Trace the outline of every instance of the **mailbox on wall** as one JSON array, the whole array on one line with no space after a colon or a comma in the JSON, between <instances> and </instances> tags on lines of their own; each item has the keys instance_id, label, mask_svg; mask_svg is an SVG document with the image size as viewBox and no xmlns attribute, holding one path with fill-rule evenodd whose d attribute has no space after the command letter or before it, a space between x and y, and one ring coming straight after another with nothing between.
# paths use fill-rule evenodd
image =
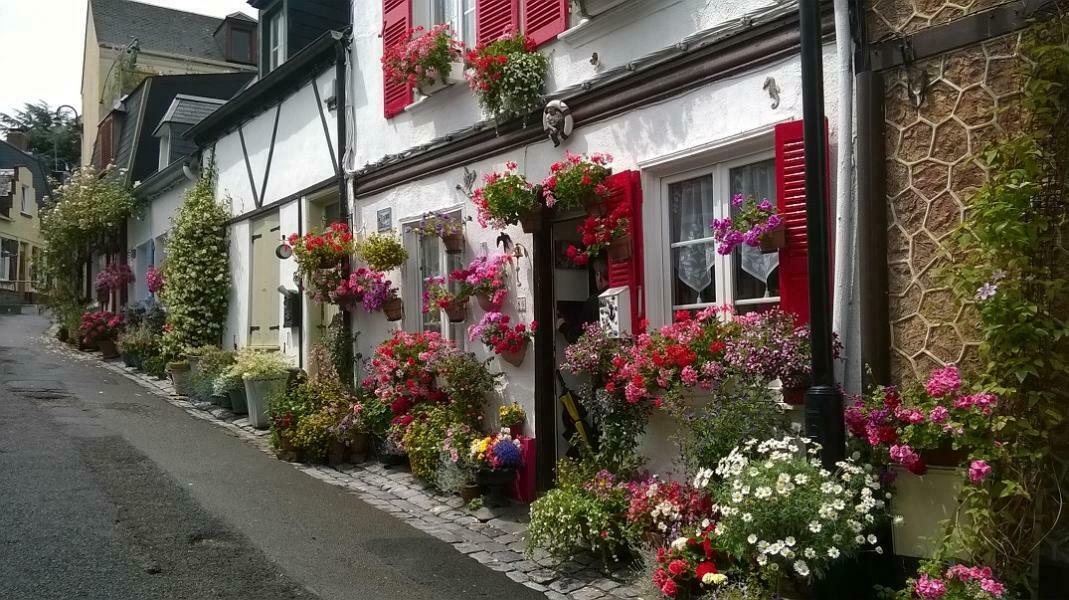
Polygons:
<instances>
[{"instance_id":1,"label":"mailbox on wall","mask_svg":"<svg viewBox=\"0 0 1069 600\"><path fill-rule=\"evenodd\" d=\"M631 335L631 310L629 288L625 286L609 288L599 295L599 321L601 328L613 337L622 337Z\"/></svg>"},{"instance_id":2,"label":"mailbox on wall","mask_svg":"<svg viewBox=\"0 0 1069 600\"><path fill-rule=\"evenodd\" d=\"M279 286L278 291L283 295L283 326L289 328L301 328L302 298L300 291L286 289L284 286Z\"/></svg>"}]
</instances>

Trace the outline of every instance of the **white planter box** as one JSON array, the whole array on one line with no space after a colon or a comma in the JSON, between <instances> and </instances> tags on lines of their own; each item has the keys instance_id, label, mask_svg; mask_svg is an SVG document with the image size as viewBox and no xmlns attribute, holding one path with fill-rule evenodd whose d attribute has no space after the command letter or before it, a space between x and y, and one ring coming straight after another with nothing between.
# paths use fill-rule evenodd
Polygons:
<instances>
[{"instance_id":1,"label":"white planter box","mask_svg":"<svg viewBox=\"0 0 1069 600\"><path fill-rule=\"evenodd\" d=\"M898 466L892 466L896 476L895 491L891 501L891 512L903 518L901 523L894 525L892 530L895 555L930 559L943 534L943 522L954 516L960 492L963 486L964 474L961 469L945 467L930 467L925 475L917 476Z\"/></svg>"},{"instance_id":2,"label":"white planter box","mask_svg":"<svg viewBox=\"0 0 1069 600\"><path fill-rule=\"evenodd\" d=\"M271 397L285 390L289 375L285 374L280 376L270 378L244 379L249 424L253 427L259 429L266 429L269 425L267 414L267 405Z\"/></svg>"},{"instance_id":3,"label":"white planter box","mask_svg":"<svg viewBox=\"0 0 1069 600\"><path fill-rule=\"evenodd\" d=\"M449 76L445 78L436 77L434 83L426 86L422 85L416 89L422 96L430 96L443 90L457 83L462 83L465 81L464 72L465 67L463 62L452 62Z\"/></svg>"}]
</instances>

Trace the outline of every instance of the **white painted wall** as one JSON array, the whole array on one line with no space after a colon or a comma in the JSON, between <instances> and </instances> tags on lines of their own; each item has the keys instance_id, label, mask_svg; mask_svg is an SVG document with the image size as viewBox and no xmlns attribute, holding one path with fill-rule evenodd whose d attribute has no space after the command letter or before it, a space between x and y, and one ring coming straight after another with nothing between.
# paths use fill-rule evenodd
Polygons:
<instances>
[{"instance_id":1,"label":"white painted wall","mask_svg":"<svg viewBox=\"0 0 1069 600\"><path fill-rule=\"evenodd\" d=\"M310 81L282 101L270 170L262 203L264 207L275 205L279 212L279 240L298 230L298 205L306 199L291 200L283 204L282 200L333 176L335 170L312 84ZM250 282L249 262L251 249L249 222L241 219L229 227L232 286L224 343L227 347L243 347L248 341L249 298ZM215 141L211 152L217 172L216 193L218 198L228 198L234 216L239 217L257 209L239 135L236 129ZM275 125L276 107L272 106L258 114L252 115L241 125L257 194L261 193L270 152L272 132ZM280 327L278 345L283 352L294 357L295 365L300 351L301 333L294 328ZM296 266L292 260L279 260L279 282L292 288L292 279ZM333 68L328 68L316 78L322 100L329 96L334 76ZM330 144L336 148L336 112L328 110L324 106ZM279 324L283 323L281 294L279 300ZM307 360L307 347L303 358Z\"/></svg>"},{"instance_id":2,"label":"white painted wall","mask_svg":"<svg viewBox=\"0 0 1069 600\"><path fill-rule=\"evenodd\" d=\"M159 243L162 237L167 235L172 227L174 218L193 182L182 176L174 186L149 201L141 215L127 220L127 248L136 250L136 257L130 264L134 272L135 280L132 285L130 299L134 301L140 301L149 297L145 276L149 265L161 265L164 258L163 244Z\"/></svg>"},{"instance_id":3,"label":"white painted wall","mask_svg":"<svg viewBox=\"0 0 1069 600\"><path fill-rule=\"evenodd\" d=\"M796 56L579 129L560 149L544 141L466 166L480 174L502 169L507 160L515 161L530 180L542 180L552 163L562 158L566 149L576 153L607 152L615 156L614 171L641 170L644 196L643 231L650 232L666 208L659 191L662 176L694 168L704 155L752 152L752 145L738 141L763 131L767 151L772 149L771 132L776 123L802 118L800 64ZM366 15L381 15L381 1L356 0L354 8L362 18L355 19L354 52L357 63L356 83L365 89L356 91L355 103L357 123L356 164L363 165L469 125L480 118L473 96L460 85L435 95L388 122L382 115L379 20ZM580 41L556 41L543 48L551 54L552 72L548 86L550 90L581 81L594 73L588 59L595 50L606 67L623 64L641 55L674 44L679 39L767 5L738 1L676 0L649 14L635 10L602 27L603 34L584 33ZM464 169L460 167L357 200L356 221L373 229L377 210L392 206L394 223L427 211L448 208L463 198L454 187L463 181ZM647 313L654 328L670 317L663 298L661 246L667 251L667 243L655 235L647 237L645 259ZM643 446L654 471L671 471L678 452L669 439L677 424L663 415L651 421ZM519 370L506 365L508 394L524 406L533 423L533 360L528 359ZM358 349L366 355L396 327L378 316L360 317ZM497 233L469 222L467 259L484 252L482 244L492 249ZM825 90L837 89L837 60L833 44L824 47ZM529 258L520 261L520 294L528 295L527 308L532 308ZM774 77L781 90L779 107L771 109L771 100L762 87L767 77ZM826 113L831 124L837 121L836 95L826 94ZM514 241L530 249L530 237L514 226L508 232ZM403 290L407 311L420 300L409 290ZM469 317L469 325L482 315L476 306ZM515 317L515 293L506 305ZM466 202L464 215L474 215L474 207ZM479 356L487 356L482 347L471 347ZM832 130L833 153L838 140Z\"/></svg>"}]
</instances>

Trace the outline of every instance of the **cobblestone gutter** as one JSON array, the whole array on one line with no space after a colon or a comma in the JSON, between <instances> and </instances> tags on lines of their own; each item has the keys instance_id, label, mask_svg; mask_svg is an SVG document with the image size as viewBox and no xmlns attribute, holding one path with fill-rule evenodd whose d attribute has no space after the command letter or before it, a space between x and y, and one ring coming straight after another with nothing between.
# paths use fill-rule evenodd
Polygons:
<instances>
[{"instance_id":1,"label":"cobblestone gutter","mask_svg":"<svg viewBox=\"0 0 1069 600\"><path fill-rule=\"evenodd\" d=\"M542 592L551 600L641 600L644 596L638 584L640 575L627 569L605 574L590 556L574 561L560 562L539 551L526 556L524 539L528 520L526 508L514 507L468 511L459 497L439 495L419 482L407 471L387 468L375 461L359 465L343 465L336 467L290 463L295 468L328 484L343 488L369 504L402 520L415 528L450 544L455 550L532 589ZM253 429L245 418L238 418L228 410L208 403L200 403L175 394L170 381L156 379L116 361L102 361L97 354L81 352L47 337L44 344L53 351L83 362L91 363L131 380L158 397L196 417L222 427L274 458L267 431Z\"/></svg>"}]
</instances>

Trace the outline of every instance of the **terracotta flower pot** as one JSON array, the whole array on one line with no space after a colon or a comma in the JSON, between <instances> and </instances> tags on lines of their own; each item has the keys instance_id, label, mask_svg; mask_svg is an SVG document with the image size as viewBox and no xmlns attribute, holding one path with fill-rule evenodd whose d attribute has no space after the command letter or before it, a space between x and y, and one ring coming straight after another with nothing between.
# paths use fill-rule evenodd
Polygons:
<instances>
[{"instance_id":1,"label":"terracotta flower pot","mask_svg":"<svg viewBox=\"0 0 1069 600\"><path fill-rule=\"evenodd\" d=\"M464 237L463 233L459 232L441 236L447 254L460 254L464 252Z\"/></svg>"},{"instance_id":2,"label":"terracotta flower pot","mask_svg":"<svg viewBox=\"0 0 1069 600\"><path fill-rule=\"evenodd\" d=\"M630 259L632 254L632 238L630 234L626 234L622 236L614 238L608 247L608 258L615 261L622 261Z\"/></svg>"},{"instance_id":3,"label":"terracotta flower pot","mask_svg":"<svg viewBox=\"0 0 1069 600\"><path fill-rule=\"evenodd\" d=\"M394 297L388 300L384 303L382 308L387 320L387 321L394 322L400 320L403 316L404 312L403 307L403 301L399 298Z\"/></svg>"},{"instance_id":4,"label":"terracotta flower pot","mask_svg":"<svg viewBox=\"0 0 1069 600\"><path fill-rule=\"evenodd\" d=\"M782 222L780 225L760 237L760 246L761 252L766 254L776 252L786 246L786 233Z\"/></svg>"},{"instance_id":5,"label":"terracotta flower pot","mask_svg":"<svg viewBox=\"0 0 1069 600\"><path fill-rule=\"evenodd\" d=\"M463 300L456 300L448 304L445 308L449 321L455 323L463 322L466 318L467 304L467 299Z\"/></svg>"},{"instance_id":6,"label":"terracotta flower pot","mask_svg":"<svg viewBox=\"0 0 1069 600\"><path fill-rule=\"evenodd\" d=\"M499 307L495 307L492 301L492 297L487 294L477 294L476 296L479 306L482 310L486 312L490 312L495 310Z\"/></svg>"},{"instance_id":7,"label":"terracotta flower pot","mask_svg":"<svg viewBox=\"0 0 1069 600\"><path fill-rule=\"evenodd\" d=\"M103 359L113 359L119 357L119 354L114 340L108 339L103 339L98 342L98 345L101 351Z\"/></svg>"},{"instance_id":8,"label":"terracotta flower pot","mask_svg":"<svg viewBox=\"0 0 1069 600\"><path fill-rule=\"evenodd\" d=\"M477 498L481 495L481 487L477 484L466 484L460 488L460 496L465 503L468 503Z\"/></svg>"},{"instance_id":9,"label":"terracotta flower pot","mask_svg":"<svg viewBox=\"0 0 1069 600\"><path fill-rule=\"evenodd\" d=\"M519 367L523 362L527 352L528 344L526 341L517 352L508 351L500 354L501 358L505 361L514 366Z\"/></svg>"}]
</instances>

